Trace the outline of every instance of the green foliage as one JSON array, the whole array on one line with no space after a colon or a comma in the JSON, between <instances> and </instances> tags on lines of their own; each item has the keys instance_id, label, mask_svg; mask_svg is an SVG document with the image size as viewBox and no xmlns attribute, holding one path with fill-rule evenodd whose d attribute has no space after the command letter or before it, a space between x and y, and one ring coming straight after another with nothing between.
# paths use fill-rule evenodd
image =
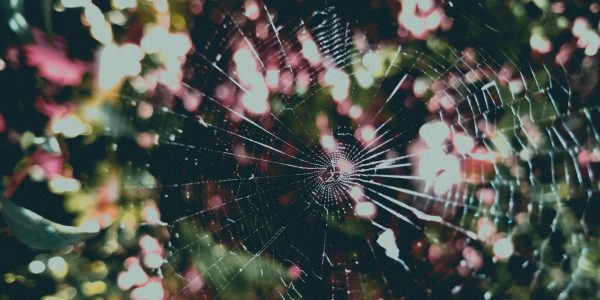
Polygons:
<instances>
[{"instance_id":1,"label":"green foliage","mask_svg":"<svg viewBox=\"0 0 600 300\"><path fill-rule=\"evenodd\" d=\"M55 250L79 243L98 234L98 229L91 228L87 228L83 226L77 227L63 225L51 221L28 209L19 206L7 200L2 202L2 214L9 227L13 232L19 241L32 248L40 250Z\"/></svg>"}]
</instances>

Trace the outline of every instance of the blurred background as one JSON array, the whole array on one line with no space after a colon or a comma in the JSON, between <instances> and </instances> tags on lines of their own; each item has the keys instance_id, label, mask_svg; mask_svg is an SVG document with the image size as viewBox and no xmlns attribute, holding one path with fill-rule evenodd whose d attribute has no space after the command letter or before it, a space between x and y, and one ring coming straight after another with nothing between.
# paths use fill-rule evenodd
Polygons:
<instances>
[{"instance_id":1,"label":"blurred background","mask_svg":"<svg viewBox=\"0 0 600 300\"><path fill-rule=\"evenodd\" d=\"M599 99L600 4L594 1L294 0L279 1L143 0L81 1L69 0L13 0L0 2L0 164L2 196L0 223L0 299L326 299L598 299L600 279L600 232L597 171L600 158L597 113ZM357 201L346 208L330 185L318 183L316 189L290 179L289 163L305 167L324 159L320 180L346 175L344 168L327 171L328 163L349 159L352 148L379 145L386 140L393 146L391 160L404 155L417 156L393 176L431 176L425 185L384 181L378 183L419 192L407 196L377 188L370 193L349 189L349 197ZM489 94L492 110L467 111L448 95L467 96L484 89L485 80L495 82L497 94ZM351 194L391 197L415 207L386 210ZM461 124L461 118L483 121L477 129L456 133L450 124ZM379 140L378 126L390 126L391 135ZM529 105L503 105L516 95ZM426 151L443 143L446 148L441 156ZM511 132L507 142L498 142L496 131ZM436 200L422 205L417 197Z\"/></svg>"}]
</instances>

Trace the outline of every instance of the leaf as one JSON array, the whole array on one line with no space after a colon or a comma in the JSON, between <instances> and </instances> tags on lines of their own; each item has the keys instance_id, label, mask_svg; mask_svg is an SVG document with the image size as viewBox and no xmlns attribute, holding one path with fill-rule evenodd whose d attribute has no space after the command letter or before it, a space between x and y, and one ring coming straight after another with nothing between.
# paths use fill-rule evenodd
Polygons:
<instances>
[{"instance_id":1,"label":"leaf","mask_svg":"<svg viewBox=\"0 0 600 300\"><path fill-rule=\"evenodd\" d=\"M51 38L53 35L53 30L52 15L53 5L52 0L42 0L41 3L41 8L43 17L44 25L44 29L47 35L48 34Z\"/></svg>"},{"instance_id":2,"label":"leaf","mask_svg":"<svg viewBox=\"0 0 600 300\"><path fill-rule=\"evenodd\" d=\"M76 244L85 240L98 234L98 228L90 228L86 226L81 226L77 227L64 225L53 222L28 209L19 206L9 201L2 201L3 207L2 214L17 239L29 247L40 250L48 250L57 249Z\"/></svg>"}]
</instances>

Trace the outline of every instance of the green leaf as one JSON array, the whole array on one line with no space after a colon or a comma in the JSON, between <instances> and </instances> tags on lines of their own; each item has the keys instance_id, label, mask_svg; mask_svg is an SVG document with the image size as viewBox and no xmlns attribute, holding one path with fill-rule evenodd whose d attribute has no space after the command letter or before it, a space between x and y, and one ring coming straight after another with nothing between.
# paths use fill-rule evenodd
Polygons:
<instances>
[{"instance_id":1,"label":"green leaf","mask_svg":"<svg viewBox=\"0 0 600 300\"><path fill-rule=\"evenodd\" d=\"M53 222L28 209L19 206L9 201L2 201L3 207L2 214L8 225L13 232L16 238L24 244L32 248L40 250L48 250L57 249L76 244L85 240L98 234L99 230L95 228L88 228L84 226L77 227L64 225Z\"/></svg>"},{"instance_id":2,"label":"green leaf","mask_svg":"<svg viewBox=\"0 0 600 300\"><path fill-rule=\"evenodd\" d=\"M47 34L52 37L53 35L52 11L53 9L53 0L42 0L41 3L41 9L43 17L44 25L44 29L46 33Z\"/></svg>"}]
</instances>

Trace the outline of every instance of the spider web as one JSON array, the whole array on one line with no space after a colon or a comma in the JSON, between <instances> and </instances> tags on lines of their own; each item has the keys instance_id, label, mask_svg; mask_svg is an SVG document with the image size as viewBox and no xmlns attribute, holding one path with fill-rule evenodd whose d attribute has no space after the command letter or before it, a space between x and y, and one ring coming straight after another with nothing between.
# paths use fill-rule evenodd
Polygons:
<instances>
[{"instance_id":1,"label":"spider web","mask_svg":"<svg viewBox=\"0 0 600 300\"><path fill-rule=\"evenodd\" d=\"M345 299L415 297L435 297L436 271L421 254L427 245L443 242L482 249L490 245L489 229L510 235L511 229L525 222L550 229L560 215L554 210L566 193L589 200L598 192L593 165L582 166L578 157L582 151L597 152L600 136L597 131L597 106L573 101L571 88L562 69L543 66L535 69L506 57L509 63L499 64L481 48L469 54L450 52L442 54L406 50L398 44L369 45L368 38L338 14L334 8L324 8L296 21L280 20L266 4L259 9L266 15L264 23L256 24L241 17L235 10L224 11L211 37L195 40L195 52L187 59L185 93L201 98L199 109L190 114L179 101L169 105L125 96L125 115L133 115L130 126L157 133L157 146L149 153L149 167L159 179L161 211L170 235L169 252L161 272L179 291L173 298L235 298L252 291L258 298L320 298ZM368 52L382 58L380 76L366 89L356 84ZM278 69L276 88L253 82L253 76L265 76ZM135 117L142 105L152 104L155 113L146 121ZM444 263L453 267L461 264L460 250ZM414 96L415 84L427 87L422 96ZM262 97L268 89L268 105L254 100ZM474 271L469 276L482 279L486 271ZM450 282L448 288L457 293L462 285ZM319 62L310 62L314 44ZM359 117L350 117L359 107L364 108ZM484 264L493 263L491 254L487 253Z\"/></svg>"}]
</instances>

